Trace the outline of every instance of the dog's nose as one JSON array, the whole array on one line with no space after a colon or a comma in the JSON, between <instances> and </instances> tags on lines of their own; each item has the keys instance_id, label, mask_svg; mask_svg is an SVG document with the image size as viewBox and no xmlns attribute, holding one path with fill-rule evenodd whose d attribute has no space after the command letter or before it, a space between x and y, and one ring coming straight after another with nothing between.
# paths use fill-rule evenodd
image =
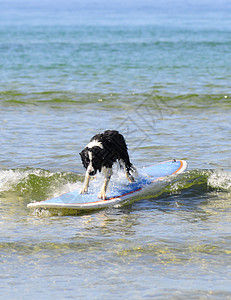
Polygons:
<instances>
[{"instance_id":1,"label":"dog's nose","mask_svg":"<svg viewBox=\"0 0 231 300\"><path fill-rule=\"evenodd\" d=\"M90 171L89 174L90 176L94 176L95 175L95 171Z\"/></svg>"}]
</instances>

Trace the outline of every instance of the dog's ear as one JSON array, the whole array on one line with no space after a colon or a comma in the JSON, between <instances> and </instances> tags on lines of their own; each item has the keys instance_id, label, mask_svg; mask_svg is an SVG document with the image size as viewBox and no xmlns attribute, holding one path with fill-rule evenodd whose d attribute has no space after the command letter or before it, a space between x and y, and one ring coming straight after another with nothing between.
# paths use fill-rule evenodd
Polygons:
<instances>
[{"instance_id":1,"label":"dog's ear","mask_svg":"<svg viewBox=\"0 0 231 300\"><path fill-rule=\"evenodd\" d=\"M82 150L79 154L82 160L83 160L84 152L84 150Z\"/></svg>"},{"instance_id":2,"label":"dog's ear","mask_svg":"<svg viewBox=\"0 0 231 300\"><path fill-rule=\"evenodd\" d=\"M85 149L83 150L79 153L79 154L81 158L83 164L86 169L87 169L89 162L89 160L86 154L87 150Z\"/></svg>"}]
</instances>

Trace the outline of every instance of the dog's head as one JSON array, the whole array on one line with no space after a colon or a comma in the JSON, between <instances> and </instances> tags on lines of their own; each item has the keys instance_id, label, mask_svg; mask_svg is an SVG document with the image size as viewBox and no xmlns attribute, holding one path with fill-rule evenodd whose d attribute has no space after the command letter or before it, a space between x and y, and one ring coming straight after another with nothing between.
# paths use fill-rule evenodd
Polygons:
<instances>
[{"instance_id":1,"label":"dog's head","mask_svg":"<svg viewBox=\"0 0 231 300\"><path fill-rule=\"evenodd\" d=\"M90 148L87 147L84 149L79 153L81 157L83 165L86 169L88 173L90 176L94 176L97 172L98 171L100 172L102 168L103 156L103 150L101 147L95 146Z\"/></svg>"}]
</instances>

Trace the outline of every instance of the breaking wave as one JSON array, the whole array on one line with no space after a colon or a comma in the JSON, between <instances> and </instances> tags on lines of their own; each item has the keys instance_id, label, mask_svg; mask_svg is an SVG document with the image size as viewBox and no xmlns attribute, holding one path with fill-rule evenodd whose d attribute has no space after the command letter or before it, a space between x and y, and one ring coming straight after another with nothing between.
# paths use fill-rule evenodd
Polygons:
<instances>
[{"instance_id":1,"label":"breaking wave","mask_svg":"<svg viewBox=\"0 0 231 300\"><path fill-rule=\"evenodd\" d=\"M79 188L84 177L82 175L72 172L51 172L47 170L26 168L27 169L18 169L0 170L0 197L5 196L9 193L15 195L13 196L22 198L27 201L38 201L47 199L51 197L56 196L74 189ZM161 197L161 195L166 194L170 195L184 191L184 193L196 194L200 193L201 194L213 191L231 192L231 173L226 171L218 170L192 170L178 176L173 180L169 180L169 185L158 193L156 196Z\"/></svg>"},{"instance_id":2,"label":"breaking wave","mask_svg":"<svg viewBox=\"0 0 231 300\"><path fill-rule=\"evenodd\" d=\"M57 193L62 193L68 191L68 186L73 185L83 180L83 176L72 172L51 172L47 170L26 168L27 169L18 169L0 170L0 196L4 194L11 193L29 200L34 200L38 201L46 199L53 196Z\"/></svg>"}]
</instances>

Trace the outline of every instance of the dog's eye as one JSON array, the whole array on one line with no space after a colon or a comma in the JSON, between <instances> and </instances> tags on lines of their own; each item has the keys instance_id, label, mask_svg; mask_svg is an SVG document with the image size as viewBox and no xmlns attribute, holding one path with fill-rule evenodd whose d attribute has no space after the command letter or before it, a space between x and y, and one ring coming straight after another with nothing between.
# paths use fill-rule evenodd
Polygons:
<instances>
[{"instance_id":1,"label":"dog's eye","mask_svg":"<svg viewBox=\"0 0 231 300\"><path fill-rule=\"evenodd\" d=\"M89 165L90 161L88 157L87 156L85 157L84 158L83 162L85 167L87 167Z\"/></svg>"}]
</instances>

